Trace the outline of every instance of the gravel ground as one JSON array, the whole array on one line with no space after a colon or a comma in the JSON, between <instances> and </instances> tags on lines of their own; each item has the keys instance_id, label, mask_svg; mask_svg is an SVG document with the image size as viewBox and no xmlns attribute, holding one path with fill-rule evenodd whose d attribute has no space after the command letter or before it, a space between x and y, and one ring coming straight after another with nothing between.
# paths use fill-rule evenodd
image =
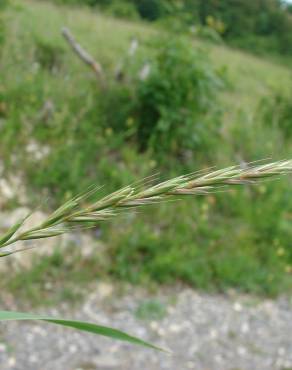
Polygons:
<instances>
[{"instance_id":1,"label":"gravel ground","mask_svg":"<svg viewBox=\"0 0 292 370\"><path fill-rule=\"evenodd\" d=\"M210 370L247 370L292 369L292 302L290 298L282 298L274 301L233 294L225 295L210 295L199 293L187 288L174 288L157 292L154 296L133 288L116 298L117 293L110 284L100 283L88 299L77 309L63 306L56 310L42 310L42 312L74 318L78 318L116 327L143 338L172 351L170 355L92 335L78 332L53 325L28 323L2 323L0 327L0 370L118 370L164 369L173 370L187 369ZM153 315L158 313L145 311L145 305L156 301L165 311L162 318L154 320ZM141 311L146 318L141 319Z\"/></svg>"}]
</instances>

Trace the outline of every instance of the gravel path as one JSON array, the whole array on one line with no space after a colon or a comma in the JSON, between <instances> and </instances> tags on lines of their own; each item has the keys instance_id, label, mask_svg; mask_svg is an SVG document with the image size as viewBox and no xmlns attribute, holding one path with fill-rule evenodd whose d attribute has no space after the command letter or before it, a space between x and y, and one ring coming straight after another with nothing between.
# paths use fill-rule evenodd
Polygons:
<instances>
[{"instance_id":1,"label":"gravel path","mask_svg":"<svg viewBox=\"0 0 292 370\"><path fill-rule=\"evenodd\" d=\"M52 314L84 319L116 327L172 350L173 354L169 355L111 340L47 324L18 323L0 324L0 370L126 370L157 369L178 370L190 369L207 370L267 370L271 369L292 370L292 304L290 299L282 298L276 301L261 301L252 297L232 295L227 296L202 294L186 288L176 288L166 291L162 291L152 296L134 289L115 300L111 285L103 283L98 286L96 290L81 307L75 310L65 306L53 311L43 311ZM165 315L160 319L149 319L156 313L144 311L146 307L159 300L159 307L165 308ZM138 319L136 311L149 316L147 320Z\"/></svg>"}]
</instances>

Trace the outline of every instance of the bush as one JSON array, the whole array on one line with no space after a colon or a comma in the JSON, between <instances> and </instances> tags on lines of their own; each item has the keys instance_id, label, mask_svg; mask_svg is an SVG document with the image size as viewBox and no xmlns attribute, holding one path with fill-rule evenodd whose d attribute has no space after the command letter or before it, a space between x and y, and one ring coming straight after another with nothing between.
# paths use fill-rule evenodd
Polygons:
<instances>
[{"instance_id":1,"label":"bush","mask_svg":"<svg viewBox=\"0 0 292 370\"><path fill-rule=\"evenodd\" d=\"M210 27L206 26L199 26L197 30L196 35L202 39L216 44L222 44L223 41L219 33L214 29Z\"/></svg>"},{"instance_id":2,"label":"bush","mask_svg":"<svg viewBox=\"0 0 292 370\"><path fill-rule=\"evenodd\" d=\"M165 11L164 2L160 0L134 0L134 2L141 17L151 21L155 20L159 18L164 15L164 9Z\"/></svg>"},{"instance_id":3,"label":"bush","mask_svg":"<svg viewBox=\"0 0 292 370\"><path fill-rule=\"evenodd\" d=\"M109 14L119 18L123 18L128 19L135 20L139 19L139 15L134 4L125 1L121 1L117 0L112 3L112 4L108 6L107 11Z\"/></svg>"},{"instance_id":4,"label":"bush","mask_svg":"<svg viewBox=\"0 0 292 370\"><path fill-rule=\"evenodd\" d=\"M4 10L7 5L8 5L8 1L6 0L0 0L0 52L1 54L1 49L5 39L5 25Z\"/></svg>"},{"instance_id":5,"label":"bush","mask_svg":"<svg viewBox=\"0 0 292 370\"><path fill-rule=\"evenodd\" d=\"M270 127L278 129L281 132L284 139L287 140L291 139L292 135L292 91L289 95L282 92L274 92L272 96L268 98L264 98L261 103L262 119L264 124Z\"/></svg>"},{"instance_id":6,"label":"bush","mask_svg":"<svg viewBox=\"0 0 292 370\"><path fill-rule=\"evenodd\" d=\"M247 50L259 55L265 55L269 54L271 55L279 53L279 43L277 39L274 35L264 37L251 34L248 34L239 38L235 38L229 41L230 45L235 47Z\"/></svg>"},{"instance_id":7,"label":"bush","mask_svg":"<svg viewBox=\"0 0 292 370\"><path fill-rule=\"evenodd\" d=\"M0 10L0 55L1 53L2 45L3 45L5 38L5 22L3 16L1 12L1 8Z\"/></svg>"},{"instance_id":8,"label":"bush","mask_svg":"<svg viewBox=\"0 0 292 370\"><path fill-rule=\"evenodd\" d=\"M64 52L62 48L46 41L40 39L36 39L35 44L35 59L38 64L43 68L46 69L51 72L57 71L61 67L62 63L62 57Z\"/></svg>"},{"instance_id":9,"label":"bush","mask_svg":"<svg viewBox=\"0 0 292 370\"><path fill-rule=\"evenodd\" d=\"M190 40L184 36L175 38L170 36L159 40L155 39L149 43L148 60L145 64L140 62L136 63L127 62L127 74L122 81L112 81L106 92L102 91L102 96L96 97L100 104L92 113L93 117L99 114L101 124L105 130L111 129L121 137L135 142L139 152L151 151L160 162L166 160L171 154L180 158L184 158L188 151L204 151L211 146L220 126L220 109L216 98L218 90L223 86L223 79L221 74L213 69L207 55L203 50L194 47Z\"/></svg>"},{"instance_id":10,"label":"bush","mask_svg":"<svg viewBox=\"0 0 292 370\"><path fill-rule=\"evenodd\" d=\"M181 154L188 149L195 150L205 146L208 137L214 135L219 126L214 112L218 113L218 106L216 102L216 93L222 85L222 80L212 67L205 52L194 47L187 38L169 38L155 42L155 54L149 66L150 72L147 78L138 81L136 96L135 116L137 127L137 138L140 152L150 148L157 153L172 154ZM212 114L213 125L208 120Z\"/></svg>"}]
</instances>

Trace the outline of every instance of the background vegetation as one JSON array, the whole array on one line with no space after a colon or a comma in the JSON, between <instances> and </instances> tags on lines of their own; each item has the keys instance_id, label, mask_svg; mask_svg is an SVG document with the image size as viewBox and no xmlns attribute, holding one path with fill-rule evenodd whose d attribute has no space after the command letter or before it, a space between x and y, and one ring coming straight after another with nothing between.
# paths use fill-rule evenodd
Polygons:
<instances>
[{"instance_id":1,"label":"background vegetation","mask_svg":"<svg viewBox=\"0 0 292 370\"><path fill-rule=\"evenodd\" d=\"M237 0L226 0L222 1L212 0L108 0L53 0L56 2L70 5L75 4L84 4L101 9L115 16L128 19L136 19L140 18L144 20L166 23L167 27L171 27L185 31L196 30L201 35L217 41L220 35L228 44L263 54L278 54L292 56L292 25L291 4L281 0L257 0L253 1Z\"/></svg>"},{"instance_id":2,"label":"background vegetation","mask_svg":"<svg viewBox=\"0 0 292 370\"><path fill-rule=\"evenodd\" d=\"M37 205L44 197L49 199L47 209L95 182L104 186L101 195L160 171L163 178L214 166L222 166L270 157L274 159L290 158L292 154L291 139L292 110L291 97L291 70L280 63L253 56L226 46L222 41L254 51L275 54L282 63L291 52L291 33L280 27L291 27L289 12L276 1L231 2L199 1L166 2L165 1L114 2L90 1L88 5L98 5L102 11L85 7L80 8L76 1L64 5L38 1L13 1L3 12L0 67L3 73L0 85L0 153L5 169L5 176L20 176L29 194L29 205ZM138 215L131 214L104 225L92 235L100 239L106 247L101 259L99 250L87 263L74 251L75 270L65 256L57 255L35 263L33 269L9 279L10 286L19 289L19 279L28 279L31 293L36 294L33 287L55 282L54 266L63 266L69 278L62 277L62 290L72 274L74 281L87 281L104 275L142 284L183 282L198 288L213 290L234 287L245 291L268 294L277 294L291 288L292 259L291 240L291 178L274 183L267 183L223 194L213 194L195 199L147 208ZM104 67L105 89L97 80L95 76L72 52L59 32L63 26L69 27L78 40ZM132 37L139 39L139 47L134 57L129 60L127 54ZM126 66L122 80L114 78L119 61ZM6 208L18 206L22 202L16 197ZM159 25L143 22L139 19L160 20ZM140 74L145 65L149 70L145 79ZM199 33L191 31L194 24L201 28ZM83 275L77 263L88 268Z\"/></svg>"}]
</instances>

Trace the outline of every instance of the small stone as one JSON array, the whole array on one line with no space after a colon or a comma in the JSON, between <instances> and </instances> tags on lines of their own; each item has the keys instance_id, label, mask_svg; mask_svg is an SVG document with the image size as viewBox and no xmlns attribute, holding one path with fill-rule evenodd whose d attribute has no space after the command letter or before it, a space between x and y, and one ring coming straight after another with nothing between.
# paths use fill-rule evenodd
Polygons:
<instances>
[{"instance_id":1,"label":"small stone","mask_svg":"<svg viewBox=\"0 0 292 370\"><path fill-rule=\"evenodd\" d=\"M8 360L8 363L9 367L13 367L16 363L16 359L14 357L10 357Z\"/></svg>"},{"instance_id":2,"label":"small stone","mask_svg":"<svg viewBox=\"0 0 292 370\"><path fill-rule=\"evenodd\" d=\"M33 332L38 334L42 336L46 336L46 334L47 334L45 329L39 326L34 326L32 330L33 330Z\"/></svg>"},{"instance_id":3,"label":"small stone","mask_svg":"<svg viewBox=\"0 0 292 370\"><path fill-rule=\"evenodd\" d=\"M166 333L165 330L163 328L158 328L157 332L159 336L163 337L163 335L164 337Z\"/></svg>"},{"instance_id":4,"label":"small stone","mask_svg":"<svg viewBox=\"0 0 292 370\"><path fill-rule=\"evenodd\" d=\"M211 329L210 333L210 337L213 339L216 339L218 337L218 333L215 329Z\"/></svg>"},{"instance_id":5,"label":"small stone","mask_svg":"<svg viewBox=\"0 0 292 370\"><path fill-rule=\"evenodd\" d=\"M216 362L219 363L223 362L222 361L222 356L220 354L216 354L218 355L214 355L216 356L214 357Z\"/></svg>"},{"instance_id":6,"label":"small stone","mask_svg":"<svg viewBox=\"0 0 292 370\"><path fill-rule=\"evenodd\" d=\"M39 359L39 357L35 354L33 354L29 356L29 362L32 363L37 363Z\"/></svg>"},{"instance_id":7,"label":"small stone","mask_svg":"<svg viewBox=\"0 0 292 370\"><path fill-rule=\"evenodd\" d=\"M195 363L191 361L188 361L187 364L187 368L190 369L195 369Z\"/></svg>"},{"instance_id":8,"label":"small stone","mask_svg":"<svg viewBox=\"0 0 292 370\"><path fill-rule=\"evenodd\" d=\"M237 312L241 312L242 310L242 306L239 302L235 302L233 306L234 310Z\"/></svg>"},{"instance_id":9,"label":"small stone","mask_svg":"<svg viewBox=\"0 0 292 370\"><path fill-rule=\"evenodd\" d=\"M105 370L107 369L111 369L120 368L119 363L116 359L109 356L104 355L102 356L98 356L95 361L98 368L101 368Z\"/></svg>"},{"instance_id":10,"label":"small stone","mask_svg":"<svg viewBox=\"0 0 292 370\"><path fill-rule=\"evenodd\" d=\"M249 327L248 322L247 324L246 322L242 324L241 327L241 331L244 335L245 334L249 332Z\"/></svg>"},{"instance_id":11,"label":"small stone","mask_svg":"<svg viewBox=\"0 0 292 370\"><path fill-rule=\"evenodd\" d=\"M286 351L285 352L285 348L281 347L278 349L278 354L279 356L283 356L284 355Z\"/></svg>"},{"instance_id":12,"label":"small stone","mask_svg":"<svg viewBox=\"0 0 292 370\"><path fill-rule=\"evenodd\" d=\"M155 321L151 321L150 325L151 329L157 331L159 328L159 326L157 322Z\"/></svg>"},{"instance_id":13,"label":"small stone","mask_svg":"<svg viewBox=\"0 0 292 370\"><path fill-rule=\"evenodd\" d=\"M1 179L0 182L0 191L3 196L8 199L10 199L14 197L14 192L11 187L7 180L5 179Z\"/></svg>"},{"instance_id":14,"label":"small stone","mask_svg":"<svg viewBox=\"0 0 292 370\"><path fill-rule=\"evenodd\" d=\"M111 284L103 282L100 282L97 288L99 297L103 299L108 297L112 295L113 291L113 286Z\"/></svg>"},{"instance_id":15,"label":"small stone","mask_svg":"<svg viewBox=\"0 0 292 370\"><path fill-rule=\"evenodd\" d=\"M45 290L48 290L49 291L53 289L53 284L50 282L46 282L44 286Z\"/></svg>"},{"instance_id":16,"label":"small stone","mask_svg":"<svg viewBox=\"0 0 292 370\"><path fill-rule=\"evenodd\" d=\"M76 353L78 349L76 345L73 344L69 346L69 352L72 353Z\"/></svg>"},{"instance_id":17,"label":"small stone","mask_svg":"<svg viewBox=\"0 0 292 370\"><path fill-rule=\"evenodd\" d=\"M167 309L167 313L170 315L175 313L175 308L170 306L168 306Z\"/></svg>"},{"instance_id":18,"label":"small stone","mask_svg":"<svg viewBox=\"0 0 292 370\"><path fill-rule=\"evenodd\" d=\"M243 356L245 356L247 352L246 350L247 349L241 346L240 345L237 349L237 351L238 355Z\"/></svg>"},{"instance_id":19,"label":"small stone","mask_svg":"<svg viewBox=\"0 0 292 370\"><path fill-rule=\"evenodd\" d=\"M182 327L179 325L175 324L171 324L169 327L169 331L172 333L178 333L182 331Z\"/></svg>"}]
</instances>

